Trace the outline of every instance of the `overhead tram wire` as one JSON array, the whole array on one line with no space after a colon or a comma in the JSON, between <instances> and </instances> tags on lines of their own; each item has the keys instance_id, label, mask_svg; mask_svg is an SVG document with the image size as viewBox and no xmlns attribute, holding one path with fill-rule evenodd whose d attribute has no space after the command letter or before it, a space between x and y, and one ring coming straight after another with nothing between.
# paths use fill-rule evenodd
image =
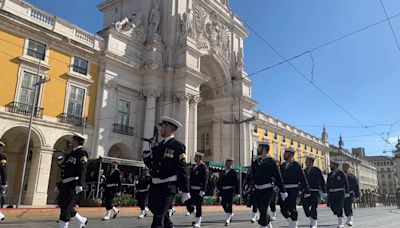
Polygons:
<instances>
[{"instance_id":1,"label":"overhead tram wire","mask_svg":"<svg viewBox=\"0 0 400 228\"><path fill-rule=\"evenodd\" d=\"M363 31L380 24L387 21L388 19L392 19L397 17L400 16L400 13L399 13L385 19L364 27L355 31L328 42L309 50L297 55L290 58L282 58L285 60L280 62L256 71L241 78L235 80L242 80L260 73L270 69L288 62L291 66L292 65L289 61L293 60L307 54L313 55L311 53L311 52L330 45L344 39ZM48 58L51 58L57 61L70 65L70 63L67 63L59 59L52 57L48 56ZM216 89L232 83L233 82L229 82L222 85L216 87L211 90ZM110 117L96 119L99 120L108 119L118 117L116 116L118 115ZM6 42L10 43L12 43L8 41L3 39L0 39ZM170 104L174 104L172 102L170 103L165 103L164 105ZM25 15L19 12L15 12L17 13L25 16ZM11 44L22 47L21 46L14 43ZM155 107L151 107L149 110L157 108ZM368 126L361 126L363 127L368 129ZM244 24L250 27L247 23ZM304 78L308 81L311 81L306 78ZM300 75L304 76L306 75L302 74ZM320 92L323 93L322 89ZM316 85L312 83L315 87ZM130 114L134 114L136 113L132 113ZM196 95L200 95L200 92L199 94ZM283 57L285 56L280 56ZM312 56L310 57L313 58ZM146 110L141 110L144 111Z\"/></svg>"},{"instance_id":2,"label":"overhead tram wire","mask_svg":"<svg viewBox=\"0 0 400 228\"><path fill-rule=\"evenodd\" d=\"M381 4L381 5L386 17L386 19L388 23L392 34L397 46L397 48L400 52L400 47L399 42L393 28L392 24L390 20L384 4L382 0L379 0Z\"/></svg>"},{"instance_id":3,"label":"overhead tram wire","mask_svg":"<svg viewBox=\"0 0 400 228\"><path fill-rule=\"evenodd\" d=\"M286 62L303 78L303 79L307 81L313 86L323 95L327 98L341 110L345 113L361 126L380 137L382 140L386 141L386 139L373 130L369 128L367 128L369 127L361 122L361 121L348 111L334 99L329 95L320 87L314 83L314 82L307 78L305 74L302 72L295 66L289 61ZM267 41L254 29L248 23L244 22L244 23L256 36L260 38L261 41L265 44L284 60L289 60L284 56Z\"/></svg>"}]
</instances>

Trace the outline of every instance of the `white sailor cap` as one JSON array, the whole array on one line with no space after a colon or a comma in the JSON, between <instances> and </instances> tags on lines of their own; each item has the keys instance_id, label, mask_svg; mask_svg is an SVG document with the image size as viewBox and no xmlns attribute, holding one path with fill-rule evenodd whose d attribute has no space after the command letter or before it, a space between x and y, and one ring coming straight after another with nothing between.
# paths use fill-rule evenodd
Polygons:
<instances>
[{"instance_id":1,"label":"white sailor cap","mask_svg":"<svg viewBox=\"0 0 400 228\"><path fill-rule=\"evenodd\" d=\"M85 141L87 140L87 136L84 135L76 132L74 132L73 135L73 137L76 137L81 139Z\"/></svg>"},{"instance_id":2,"label":"white sailor cap","mask_svg":"<svg viewBox=\"0 0 400 228\"><path fill-rule=\"evenodd\" d=\"M199 152L195 152L195 156L204 157L204 153Z\"/></svg>"},{"instance_id":3,"label":"white sailor cap","mask_svg":"<svg viewBox=\"0 0 400 228\"><path fill-rule=\"evenodd\" d=\"M225 160L228 161L234 161L234 158L230 157L229 157Z\"/></svg>"},{"instance_id":4,"label":"white sailor cap","mask_svg":"<svg viewBox=\"0 0 400 228\"><path fill-rule=\"evenodd\" d=\"M178 129L182 127L182 124L177 120L167 116L162 116L161 119L161 123L159 124L161 127L162 123L168 122L167 123L174 125L176 128L177 129Z\"/></svg>"},{"instance_id":5,"label":"white sailor cap","mask_svg":"<svg viewBox=\"0 0 400 228\"><path fill-rule=\"evenodd\" d=\"M290 153L295 154L295 150L293 148L287 147L289 148L285 148L285 152L289 152Z\"/></svg>"},{"instance_id":6,"label":"white sailor cap","mask_svg":"<svg viewBox=\"0 0 400 228\"><path fill-rule=\"evenodd\" d=\"M5 145L5 143L1 141L0 142L0 147L4 147Z\"/></svg>"},{"instance_id":7,"label":"white sailor cap","mask_svg":"<svg viewBox=\"0 0 400 228\"><path fill-rule=\"evenodd\" d=\"M307 158L306 159L314 161L315 159L315 157L310 155L305 157Z\"/></svg>"},{"instance_id":8,"label":"white sailor cap","mask_svg":"<svg viewBox=\"0 0 400 228\"><path fill-rule=\"evenodd\" d=\"M350 166L350 165L349 161L343 161L342 163L342 167L344 165Z\"/></svg>"}]
</instances>

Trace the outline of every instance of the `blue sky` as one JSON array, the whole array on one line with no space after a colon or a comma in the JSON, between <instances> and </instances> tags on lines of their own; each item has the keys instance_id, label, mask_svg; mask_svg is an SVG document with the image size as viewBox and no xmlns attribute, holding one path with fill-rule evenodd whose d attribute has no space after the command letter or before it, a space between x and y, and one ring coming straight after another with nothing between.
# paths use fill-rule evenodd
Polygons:
<instances>
[{"instance_id":1,"label":"blue sky","mask_svg":"<svg viewBox=\"0 0 400 228\"><path fill-rule=\"evenodd\" d=\"M384 22L347 38L311 52L314 60L314 69L310 53L290 61L310 79L312 68L314 83L363 124L369 126L370 130L363 128L353 119L335 105L286 63L251 77L253 84L253 96L259 103L258 109L317 136L321 134L323 123L327 126L330 143L337 144L339 134L343 136L346 148L365 146L367 154L381 154L384 149L393 150L395 143L385 146L385 142L378 136L370 132L382 133L386 137L391 125L400 118L399 92L400 76L400 54L388 23ZM331 1L309 0L231 0L231 6L234 12L284 56L290 58L347 34L385 19L385 14L379 0L341 0ZM50 13L63 18L93 33L101 30L102 16L96 7L102 0L83 1L79 0L60 1L48 0L28 0L34 5ZM249 74L283 60L260 40L251 30L245 44L245 70ZM400 13L400 2L396 0L382 0L390 17ZM396 36L400 38L400 15L391 20ZM392 128L391 138L394 143L400 132L400 122Z\"/></svg>"}]
</instances>

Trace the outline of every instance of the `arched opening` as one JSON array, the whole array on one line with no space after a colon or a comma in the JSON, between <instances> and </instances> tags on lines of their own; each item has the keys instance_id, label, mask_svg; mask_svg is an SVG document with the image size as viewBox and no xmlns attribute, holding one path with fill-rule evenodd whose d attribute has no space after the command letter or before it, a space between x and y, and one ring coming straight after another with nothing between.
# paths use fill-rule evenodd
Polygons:
<instances>
[{"instance_id":1,"label":"arched opening","mask_svg":"<svg viewBox=\"0 0 400 228\"><path fill-rule=\"evenodd\" d=\"M25 151L27 140L28 128L23 126L17 126L19 127L14 127L8 130L2 135L1 139L6 145L4 148L3 152L7 158L8 189L8 193L6 199L6 204L16 204L18 200L21 179L24 162L25 155ZM42 147L42 143L38 133L34 130L32 130L31 137L29 144L29 151L27 161L25 174L24 179L24 184L22 198L22 203L24 203L25 196L27 191L32 158L34 153L38 152L34 150Z\"/></svg>"},{"instance_id":2,"label":"arched opening","mask_svg":"<svg viewBox=\"0 0 400 228\"><path fill-rule=\"evenodd\" d=\"M66 153L70 152L70 148L68 144L68 140L71 136L66 135L62 137L57 140L53 147L54 151L52 158L51 168L50 173L48 188L48 191L47 204L57 204L56 200L58 193L53 192L55 187L56 187L57 182L59 182L61 178L60 168L59 167L57 161L57 157L61 155L65 155Z\"/></svg>"},{"instance_id":3,"label":"arched opening","mask_svg":"<svg viewBox=\"0 0 400 228\"><path fill-rule=\"evenodd\" d=\"M109 157L112 157L126 159L131 159L131 157L130 148L126 145L122 143L116 143L109 149L108 154Z\"/></svg>"},{"instance_id":4,"label":"arched opening","mask_svg":"<svg viewBox=\"0 0 400 228\"><path fill-rule=\"evenodd\" d=\"M209 80L200 86L201 101L198 105L197 114L197 150L205 154L205 161L217 161L221 160L219 155L222 153L224 143L229 145L228 141L224 141L224 138L229 138L229 136L223 136L223 127L219 121L215 121L225 118L226 112L232 106L227 98L231 97L232 86L229 75L226 74L223 68L216 58L206 55L201 58L200 70L202 74L207 76ZM224 67L228 69L230 67Z\"/></svg>"}]
</instances>

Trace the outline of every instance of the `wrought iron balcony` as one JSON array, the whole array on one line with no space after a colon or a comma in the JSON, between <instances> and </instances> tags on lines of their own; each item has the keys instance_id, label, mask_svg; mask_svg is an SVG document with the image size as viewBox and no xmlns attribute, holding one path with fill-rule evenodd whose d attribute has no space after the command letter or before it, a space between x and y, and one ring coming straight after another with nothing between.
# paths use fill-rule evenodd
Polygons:
<instances>
[{"instance_id":1,"label":"wrought iron balcony","mask_svg":"<svg viewBox=\"0 0 400 228\"><path fill-rule=\"evenodd\" d=\"M23 115L30 116L32 112L32 105L16 102L12 102L8 107L8 111L12 113L22 114ZM42 118L43 116L43 108L39 107L35 107L34 110L33 116L37 118Z\"/></svg>"},{"instance_id":2,"label":"wrought iron balcony","mask_svg":"<svg viewBox=\"0 0 400 228\"><path fill-rule=\"evenodd\" d=\"M114 124L113 127L113 132L120 134L128 135L133 136L133 130L134 128L129 126L118 124Z\"/></svg>"},{"instance_id":3,"label":"wrought iron balcony","mask_svg":"<svg viewBox=\"0 0 400 228\"><path fill-rule=\"evenodd\" d=\"M73 71L77 72L84 75L87 75L87 68L84 68L74 64L73 67Z\"/></svg>"},{"instance_id":4,"label":"wrought iron balcony","mask_svg":"<svg viewBox=\"0 0 400 228\"><path fill-rule=\"evenodd\" d=\"M84 117L80 116L76 116L71 114L66 113L62 113L59 117L59 122L70 124L81 127L83 127L85 121Z\"/></svg>"},{"instance_id":5,"label":"wrought iron balcony","mask_svg":"<svg viewBox=\"0 0 400 228\"><path fill-rule=\"evenodd\" d=\"M45 55L42 53L32 49L27 49L27 55L38 59L43 60L45 59Z\"/></svg>"}]
</instances>

